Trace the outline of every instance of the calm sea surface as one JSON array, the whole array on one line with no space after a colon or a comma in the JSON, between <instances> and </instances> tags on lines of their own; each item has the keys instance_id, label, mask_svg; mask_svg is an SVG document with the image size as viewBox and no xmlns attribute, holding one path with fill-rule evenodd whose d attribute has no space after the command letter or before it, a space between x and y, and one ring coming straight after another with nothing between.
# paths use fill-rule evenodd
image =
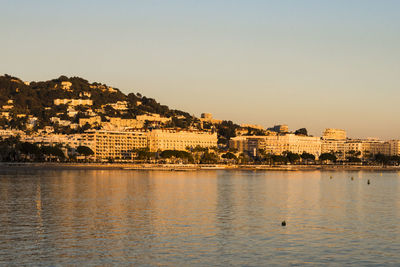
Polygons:
<instances>
[{"instance_id":1,"label":"calm sea surface","mask_svg":"<svg viewBox=\"0 0 400 267\"><path fill-rule=\"evenodd\" d=\"M400 266L400 174L395 172L285 172L219 171L175 172L149 171L51 171L33 171L0 171L0 265L111 265L115 264L185 266L193 265L206 266L245 266L298 265L370 266L375 265ZM286 228L280 225L284 219L287 223Z\"/></svg>"}]
</instances>

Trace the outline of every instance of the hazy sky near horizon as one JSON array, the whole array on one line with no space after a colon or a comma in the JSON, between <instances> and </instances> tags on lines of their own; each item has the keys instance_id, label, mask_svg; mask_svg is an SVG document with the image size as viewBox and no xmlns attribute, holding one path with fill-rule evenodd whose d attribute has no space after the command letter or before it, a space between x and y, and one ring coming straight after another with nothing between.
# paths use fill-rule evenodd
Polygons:
<instances>
[{"instance_id":1,"label":"hazy sky near horizon","mask_svg":"<svg viewBox=\"0 0 400 267\"><path fill-rule=\"evenodd\" d=\"M269 126L276 124L288 124L291 131L305 126L312 134L319 136L326 127L346 129L350 137L400 138L399 108L400 88L400 1L340 0L288 0L264 1L250 0L236 1L204 0L200 1L188 0L97 1L3 0L1 4L0 74L7 73L27 81L52 79L62 75L82 77L92 82L97 81L119 88L125 93L139 92L173 108L181 109L198 116L203 112L211 112L216 118L233 120L238 123L251 123Z\"/></svg>"}]
</instances>

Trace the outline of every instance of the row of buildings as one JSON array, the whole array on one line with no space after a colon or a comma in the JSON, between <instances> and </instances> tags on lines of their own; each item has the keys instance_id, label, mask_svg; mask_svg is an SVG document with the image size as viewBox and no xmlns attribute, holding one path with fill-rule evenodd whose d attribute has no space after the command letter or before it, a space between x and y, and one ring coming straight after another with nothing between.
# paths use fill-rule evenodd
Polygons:
<instances>
[{"instance_id":1,"label":"row of buildings","mask_svg":"<svg viewBox=\"0 0 400 267\"><path fill-rule=\"evenodd\" d=\"M152 123L152 125L163 124L171 121L171 118L162 117L158 114L146 114L142 115L137 115L135 119L126 119L118 117L110 117L106 116L107 121L102 121L101 116L94 116L86 118L79 118L79 126L83 127L88 124L91 127L100 126L102 129L112 131L123 131L131 129L139 129L144 127L145 123Z\"/></svg>"},{"instance_id":2,"label":"row of buildings","mask_svg":"<svg viewBox=\"0 0 400 267\"><path fill-rule=\"evenodd\" d=\"M186 150L198 147L206 148L217 147L217 134L203 131L182 131L174 129L153 129L155 130L143 131L88 131L84 139L91 143L89 146L94 152L95 159L99 161L105 161L109 159L120 160L132 160L135 156L138 149L149 149L150 152L155 152L167 150Z\"/></svg>"},{"instance_id":3,"label":"row of buildings","mask_svg":"<svg viewBox=\"0 0 400 267\"><path fill-rule=\"evenodd\" d=\"M117 131L97 130L90 130L82 134L68 135L26 136L21 140L34 143L54 144L61 143L73 148L82 145L90 147L94 153L95 161L107 161L111 159L118 161L128 161L134 159L138 150L143 149L153 152L168 150L189 150L196 147L209 148L218 146L218 139L217 134L209 131L194 131L171 129L155 129L151 130ZM253 156L258 156L262 150L267 154L281 155L288 151L296 154L308 153L313 155L317 158L324 153L334 153L340 161L350 156L354 156L366 159L374 155L379 154L391 156L400 155L400 140L383 141L374 139L347 139L345 130L335 129L326 129L322 137L315 137L288 133L260 136L252 135L235 137L230 139L229 147L236 149L238 153L247 153Z\"/></svg>"},{"instance_id":4,"label":"row of buildings","mask_svg":"<svg viewBox=\"0 0 400 267\"><path fill-rule=\"evenodd\" d=\"M229 145L232 148L236 149L240 152L248 153L254 156L259 155L261 150L268 154L280 155L287 151L298 154L307 153L312 154L317 158L323 153L334 153L339 160L344 160L348 157L355 156L366 159L374 155L379 154L390 156L396 156L400 155L400 140L383 141L375 139L348 139L344 130L340 129L332 129L330 128L325 130L322 137L317 137L297 135L291 133L283 134L260 136L238 136L231 139Z\"/></svg>"},{"instance_id":5,"label":"row of buildings","mask_svg":"<svg viewBox=\"0 0 400 267\"><path fill-rule=\"evenodd\" d=\"M67 154L67 148L74 149L80 146L86 146L92 149L94 153L94 159L97 161L107 161L111 159L117 161L126 161L133 160L140 149L148 149L149 152L157 152L167 150L189 150L197 147L208 148L217 147L217 134L205 131L194 131L171 129L155 129L151 130L119 131L94 130L90 130L82 134L46 134L46 133L31 135L26 135L23 131L7 130L0 130L0 137L5 138L19 135L21 142L26 142L49 146L53 146L61 144Z\"/></svg>"},{"instance_id":6,"label":"row of buildings","mask_svg":"<svg viewBox=\"0 0 400 267\"><path fill-rule=\"evenodd\" d=\"M312 154L318 157L321 153L321 149L322 145L321 138L317 137L302 136L293 134L286 134L282 135L253 136L240 136L232 138L229 143L229 147L233 148L242 153L248 153L253 156L259 155L261 150L265 151L265 153L270 154L280 155L287 151L293 152L294 153L301 154L304 152Z\"/></svg>"}]
</instances>

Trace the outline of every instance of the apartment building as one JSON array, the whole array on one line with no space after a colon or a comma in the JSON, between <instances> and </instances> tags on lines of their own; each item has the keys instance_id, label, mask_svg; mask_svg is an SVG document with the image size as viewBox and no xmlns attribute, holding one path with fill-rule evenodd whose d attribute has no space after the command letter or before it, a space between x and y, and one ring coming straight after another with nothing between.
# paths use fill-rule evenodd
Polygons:
<instances>
[{"instance_id":1,"label":"apartment building","mask_svg":"<svg viewBox=\"0 0 400 267\"><path fill-rule=\"evenodd\" d=\"M328 128L324 131L322 138L322 139L327 140L346 140L347 137L346 132L346 131L342 129Z\"/></svg>"},{"instance_id":2,"label":"apartment building","mask_svg":"<svg viewBox=\"0 0 400 267\"><path fill-rule=\"evenodd\" d=\"M132 160L135 156L135 150L143 148L148 148L152 152L168 150L185 150L189 147L193 148L197 146L204 147L217 147L217 134L215 133L194 131L162 130L158 130L146 131L134 131L130 132L126 131L95 131L93 130L86 133L86 138L92 145L90 146L94 152L95 159L101 161L107 161L109 158L117 161L127 161Z\"/></svg>"},{"instance_id":3,"label":"apartment building","mask_svg":"<svg viewBox=\"0 0 400 267\"><path fill-rule=\"evenodd\" d=\"M360 152L360 157L365 159L377 154L391 155L391 146L390 142L387 142L376 139L358 139L336 140L324 140L323 138L321 152L324 153L335 153L335 154L339 160L345 160L348 156L352 156L354 152ZM395 141L392 143L395 144Z\"/></svg>"},{"instance_id":4,"label":"apartment building","mask_svg":"<svg viewBox=\"0 0 400 267\"><path fill-rule=\"evenodd\" d=\"M285 152L289 151L293 153L302 154L303 152L312 154L318 157L321 153L321 139L318 137L303 136L292 134L284 134L286 135L264 136L242 136L236 137L231 139L229 146L236 149L240 152L247 152L255 156L259 154L259 150L263 149L267 154L271 154L280 155Z\"/></svg>"},{"instance_id":5,"label":"apartment building","mask_svg":"<svg viewBox=\"0 0 400 267\"><path fill-rule=\"evenodd\" d=\"M100 125L101 123L101 117L99 116L92 116L94 117L84 118L79 118L79 126L82 127L87 124L92 125L96 125L94 124Z\"/></svg>"},{"instance_id":6,"label":"apartment building","mask_svg":"<svg viewBox=\"0 0 400 267\"><path fill-rule=\"evenodd\" d=\"M148 142L147 133L138 131L132 132L108 131L89 131L86 135L87 140L92 143L91 147L94 152L95 160L102 161L107 161L111 159L118 161L128 161L133 159L135 155L135 149L148 148Z\"/></svg>"},{"instance_id":7,"label":"apartment building","mask_svg":"<svg viewBox=\"0 0 400 267\"><path fill-rule=\"evenodd\" d=\"M66 90L70 90L72 85L72 83L68 81L62 81L61 84L61 89Z\"/></svg>"},{"instance_id":8,"label":"apartment building","mask_svg":"<svg viewBox=\"0 0 400 267\"><path fill-rule=\"evenodd\" d=\"M141 121L148 121L164 123L171 121L171 118L163 117L162 117L158 114L146 114L142 115L138 115L136 116L136 120Z\"/></svg>"},{"instance_id":9,"label":"apartment building","mask_svg":"<svg viewBox=\"0 0 400 267\"><path fill-rule=\"evenodd\" d=\"M183 131L172 129L156 129L148 132L148 136L149 144L150 151L177 150L186 150L187 147L194 148L197 146L204 147L217 147L217 134L215 133L200 131Z\"/></svg>"},{"instance_id":10,"label":"apartment building","mask_svg":"<svg viewBox=\"0 0 400 267\"><path fill-rule=\"evenodd\" d=\"M144 124L144 122L136 119L124 119L117 117L111 117L107 119L109 119L109 123L113 126L117 128L143 128Z\"/></svg>"},{"instance_id":11,"label":"apartment building","mask_svg":"<svg viewBox=\"0 0 400 267\"><path fill-rule=\"evenodd\" d=\"M388 141L390 149L389 147L389 154L392 156L400 156L400 140L391 140L389 141Z\"/></svg>"},{"instance_id":12,"label":"apartment building","mask_svg":"<svg viewBox=\"0 0 400 267\"><path fill-rule=\"evenodd\" d=\"M93 101L90 99L55 99L54 101L54 105L68 105L73 106L86 105L91 106L93 105Z\"/></svg>"},{"instance_id":13,"label":"apartment building","mask_svg":"<svg viewBox=\"0 0 400 267\"><path fill-rule=\"evenodd\" d=\"M118 101L115 103L107 104L116 110L120 110L123 111L128 109L128 102L126 101Z\"/></svg>"},{"instance_id":14,"label":"apartment building","mask_svg":"<svg viewBox=\"0 0 400 267\"><path fill-rule=\"evenodd\" d=\"M71 148L77 148L78 146L82 146L93 147L93 143L89 140L87 139L85 135L77 134L66 135L60 134L49 134L41 133L43 134L31 135L25 135L21 136L21 140L22 142L26 142L49 146L53 146L59 144L70 147Z\"/></svg>"}]
</instances>

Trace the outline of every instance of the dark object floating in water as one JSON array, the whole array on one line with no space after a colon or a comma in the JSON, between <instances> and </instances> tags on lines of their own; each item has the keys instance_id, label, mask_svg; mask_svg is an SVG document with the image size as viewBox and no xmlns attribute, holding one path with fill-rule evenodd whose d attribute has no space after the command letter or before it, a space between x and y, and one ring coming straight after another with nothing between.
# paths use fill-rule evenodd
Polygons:
<instances>
[{"instance_id":1,"label":"dark object floating in water","mask_svg":"<svg viewBox=\"0 0 400 267\"><path fill-rule=\"evenodd\" d=\"M281 225L284 226L286 226L286 221L282 221Z\"/></svg>"},{"instance_id":2,"label":"dark object floating in water","mask_svg":"<svg viewBox=\"0 0 400 267\"><path fill-rule=\"evenodd\" d=\"M367 184L369 185L370 184L370 180L368 178Z\"/></svg>"}]
</instances>

